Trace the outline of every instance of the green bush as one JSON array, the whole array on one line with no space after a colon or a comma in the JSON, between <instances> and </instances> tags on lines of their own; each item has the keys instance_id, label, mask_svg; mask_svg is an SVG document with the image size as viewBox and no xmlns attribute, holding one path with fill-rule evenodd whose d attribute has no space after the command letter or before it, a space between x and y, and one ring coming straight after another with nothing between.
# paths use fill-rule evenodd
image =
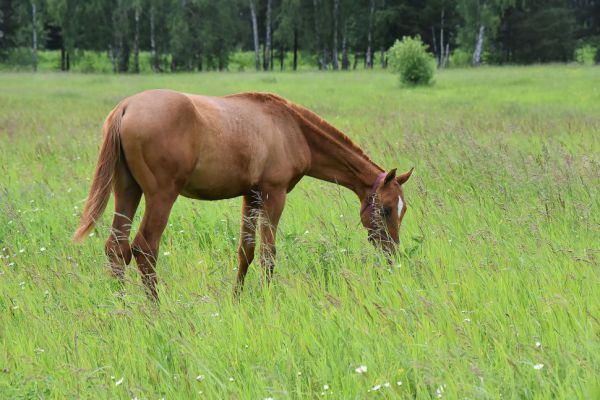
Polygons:
<instances>
[{"instance_id":1,"label":"green bush","mask_svg":"<svg viewBox=\"0 0 600 400\"><path fill-rule=\"evenodd\" d=\"M404 84L415 85L425 85L430 83L433 77L435 68L433 56L427 52L427 46L422 42L420 36L414 38L408 37L403 37L402 41L397 40L388 52L389 56L389 65L392 71L400 74L400 79Z\"/></svg>"},{"instance_id":2,"label":"green bush","mask_svg":"<svg viewBox=\"0 0 600 400\"><path fill-rule=\"evenodd\" d=\"M586 44L575 50L575 61L580 64L585 65L593 65L598 56L598 50L590 44Z\"/></svg>"}]
</instances>

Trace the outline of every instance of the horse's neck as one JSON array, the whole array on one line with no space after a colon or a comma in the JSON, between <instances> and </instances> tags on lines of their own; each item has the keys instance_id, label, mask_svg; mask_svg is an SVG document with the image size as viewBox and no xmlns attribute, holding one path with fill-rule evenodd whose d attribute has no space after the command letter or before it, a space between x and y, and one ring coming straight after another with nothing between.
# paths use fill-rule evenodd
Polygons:
<instances>
[{"instance_id":1,"label":"horse's neck","mask_svg":"<svg viewBox=\"0 0 600 400\"><path fill-rule=\"evenodd\" d=\"M309 111L300 113L303 119L300 123L308 144L311 150L312 162L311 167L307 174L312 177L342 185L355 192L362 201L371 189L373 183L382 170L365 155L361 150L339 131L316 115Z\"/></svg>"}]
</instances>

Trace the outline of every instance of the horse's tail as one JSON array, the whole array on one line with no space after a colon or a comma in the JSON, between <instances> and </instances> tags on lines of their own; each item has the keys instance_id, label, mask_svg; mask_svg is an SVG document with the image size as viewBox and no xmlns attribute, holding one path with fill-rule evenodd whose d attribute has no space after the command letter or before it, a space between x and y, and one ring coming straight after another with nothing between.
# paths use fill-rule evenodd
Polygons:
<instances>
[{"instance_id":1,"label":"horse's tail","mask_svg":"<svg viewBox=\"0 0 600 400\"><path fill-rule=\"evenodd\" d=\"M123 107L117 106L108 116L103 127L103 139L92 183L90 190L78 228L74 234L73 239L76 243L82 241L92 228L104 211L108 202L112 188L116 169L120 159L121 151L121 143L120 132L121 122L124 111Z\"/></svg>"}]
</instances>

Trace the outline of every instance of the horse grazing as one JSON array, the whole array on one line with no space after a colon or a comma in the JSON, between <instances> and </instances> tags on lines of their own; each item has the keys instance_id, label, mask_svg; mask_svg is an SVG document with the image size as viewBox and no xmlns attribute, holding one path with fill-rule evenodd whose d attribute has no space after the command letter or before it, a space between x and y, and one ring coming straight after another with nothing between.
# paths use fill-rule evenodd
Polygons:
<instances>
[{"instance_id":1,"label":"horse grazing","mask_svg":"<svg viewBox=\"0 0 600 400\"><path fill-rule=\"evenodd\" d=\"M396 176L396 169L386 172L369 159L366 154L345 135L311 111L275 95L264 93L244 93L221 97L208 97L163 90L150 90L126 98L111 111L104 124L104 135L92 184L74 241L82 241L105 210L112 189L115 199L115 209L111 233L105 246L113 274L123 280L126 265L135 257L149 296L157 298L155 265L158 257L159 243L173 205L179 195L202 200L215 200L243 196L241 228L238 254L239 262L235 292L240 293L249 266L254 259L256 226L259 221L261 238L260 260L269 282L274 268L276 230L288 194L304 175L342 185L355 192L361 202L360 217L371 242L390 254L399 242L399 228L406 211L402 185L410 178L412 170ZM129 240L131 221L144 193L146 206L138 234L130 245Z\"/></svg>"}]
</instances>

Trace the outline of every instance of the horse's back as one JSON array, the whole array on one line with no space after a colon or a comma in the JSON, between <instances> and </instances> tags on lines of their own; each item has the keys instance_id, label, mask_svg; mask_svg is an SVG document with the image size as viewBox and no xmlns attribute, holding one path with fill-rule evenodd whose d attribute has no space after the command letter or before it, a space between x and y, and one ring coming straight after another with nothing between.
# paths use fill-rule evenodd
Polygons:
<instances>
[{"instance_id":1,"label":"horse's back","mask_svg":"<svg viewBox=\"0 0 600 400\"><path fill-rule=\"evenodd\" d=\"M175 184L181 186L181 192L190 197L216 199L238 196L262 185L284 185L308 168L309 158L308 150L300 129L290 114L276 102L265 101L260 97L245 95L222 97L199 96L164 90L151 90L134 95L123 102L122 142L127 162L145 164L140 175L148 175L148 170L164 176L157 180L176 179Z\"/></svg>"}]
</instances>

